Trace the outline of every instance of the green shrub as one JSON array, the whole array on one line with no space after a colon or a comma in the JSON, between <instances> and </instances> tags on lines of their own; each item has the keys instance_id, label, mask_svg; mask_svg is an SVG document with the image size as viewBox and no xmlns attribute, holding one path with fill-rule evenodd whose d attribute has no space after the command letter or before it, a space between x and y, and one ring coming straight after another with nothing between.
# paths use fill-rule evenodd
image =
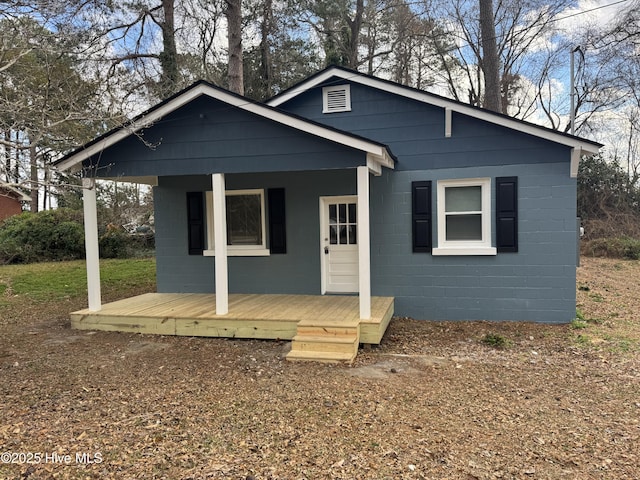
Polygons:
<instances>
[{"instance_id":1,"label":"green shrub","mask_svg":"<svg viewBox=\"0 0 640 480\"><path fill-rule=\"evenodd\" d=\"M621 258L635 260L640 260L640 240L628 237L620 237L618 238L598 238L584 243L581 250L583 254L596 257Z\"/></svg>"},{"instance_id":2,"label":"green shrub","mask_svg":"<svg viewBox=\"0 0 640 480\"><path fill-rule=\"evenodd\" d=\"M83 259L85 254L83 221L81 212L62 208L35 213L26 212L9 218L0 224L0 264L21 263ZM102 230L99 239L100 257L105 258L126 258L134 256L148 255L154 249L154 239L153 232L129 236L121 227L109 224Z\"/></svg>"},{"instance_id":3,"label":"green shrub","mask_svg":"<svg viewBox=\"0 0 640 480\"><path fill-rule=\"evenodd\" d=\"M126 258L131 255L132 247L132 243L128 234L122 230L114 227L108 226L107 230L99 239L100 256L103 258Z\"/></svg>"},{"instance_id":4,"label":"green shrub","mask_svg":"<svg viewBox=\"0 0 640 480\"><path fill-rule=\"evenodd\" d=\"M84 254L84 238L81 213L65 209L60 209L33 213L27 212L11 217L0 224L0 263L28 263L38 261L45 261L66 260L82 258Z\"/></svg>"}]
</instances>

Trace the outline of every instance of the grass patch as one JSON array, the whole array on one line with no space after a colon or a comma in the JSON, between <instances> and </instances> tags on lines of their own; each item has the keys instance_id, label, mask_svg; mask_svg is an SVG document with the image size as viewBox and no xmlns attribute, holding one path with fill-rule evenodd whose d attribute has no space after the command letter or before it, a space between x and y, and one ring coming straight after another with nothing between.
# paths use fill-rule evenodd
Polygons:
<instances>
[{"instance_id":1,"label":"grass patch","mask_svg":"<svg viewBox=\"0 0 640 480\"><path fill-rule=\"evenodd\" d=\"M590 336L582 334L578 334L575 340L575 342L579 345L585 347L590 346L592 345L592 341Z\"/></svg>"},{"instance_id":2,"label":"grass patch","mask_svg":"<svg viewBox=\"0 0 640 480\"><path fill-rule=\"evenodd\" d=\"M574 318L571 323L571 327L574 329L582 329L587 328L588 324L584 319L582 319Z\"/></svg>"},{"instance_id":3,"label":"grass patch","mask_svg":"<svg viewBox=\"0 0 640 480\"><path fill-rule=\"evenodd\" d=\"M604 301L604 297L599 293L588 294L592 301L599 303L603 302Z\"/></svg>"},{"instance_id":4,"label":"grass patch","mask_svg":"<svg viewBox=\"0 0 640 480\"><path fill-rule=\"evenodd\" d=\"M499 349L503 349L509 347L511 343L507 338L499 334L487 333L482 339L482 343L491 347Z\"/></svg>"},{"instance_id":5,"label":"grass patch","mask_svg":"<svg viewBox=\"0 0 640 480\"><path fill-rule=\"evenodd\" d=\"M86 265L84 261L69 261L19 265L10 265L0 266L0 291L5 299L9 297L27 297L34 301L45 301L82 296L86 296L87 292ZM108 289L126 290L135 287L152 287L155 283L155 259L100 260L101 284L103 288Z\"/></svg>"}]
</instances>

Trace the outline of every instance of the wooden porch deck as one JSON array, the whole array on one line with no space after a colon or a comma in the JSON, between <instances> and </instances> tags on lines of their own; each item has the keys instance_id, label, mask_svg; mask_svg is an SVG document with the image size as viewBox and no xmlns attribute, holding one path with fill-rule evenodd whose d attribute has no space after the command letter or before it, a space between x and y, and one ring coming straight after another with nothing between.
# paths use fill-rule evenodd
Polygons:
<instances>
[{"instance_id":1,"label":"wooden porch deck","mask_svg":"<svg viewBox=\"0 0 640 480\"><path fill-rule=\"evenodd\" d=\"M292 360L351 361L355 358L359 344L379 344L393 315L394 298L390 297L372 297L371 320L359 320L359 300L357 296L341 296L229 294L229 314L216 316L215 305L215 294L192 294L150 293L102 305L101 311L82 310L71 313L71 327L77 329L129 332L151 334L217 337L292 340L292 349L287 358Z\"/></svg>"}]
</instances>

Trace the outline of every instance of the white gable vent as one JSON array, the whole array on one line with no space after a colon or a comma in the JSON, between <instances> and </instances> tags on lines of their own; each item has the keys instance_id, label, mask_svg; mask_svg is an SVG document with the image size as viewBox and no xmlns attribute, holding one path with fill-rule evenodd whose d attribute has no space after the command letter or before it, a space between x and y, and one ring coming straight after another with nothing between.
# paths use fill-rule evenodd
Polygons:
<instances>
[{"instance_id":1,"label":"white gable vent","mask_svg":"<svg viewBox=\"0 0 640 480\"><path fill-rule=\"evenodd\" d=\"M323 87L323 113L329 113L351 111L350 85L341 85L337 86Z\"/></svg>"}]
</instances>

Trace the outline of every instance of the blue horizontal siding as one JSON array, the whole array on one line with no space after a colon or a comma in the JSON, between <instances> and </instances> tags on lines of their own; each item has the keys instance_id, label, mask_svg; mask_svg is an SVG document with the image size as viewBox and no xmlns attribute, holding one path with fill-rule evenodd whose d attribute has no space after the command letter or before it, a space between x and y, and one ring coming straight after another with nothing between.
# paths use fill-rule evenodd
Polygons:
<instances>
[{"instance_id":1,"label":"blue horizontal siding","mask_svg":"<svg viewBox=\"0 0 640 480\"><path fill-rule=\"evenodd\" d=\"M226 173L315 170L324 169L344 169L366 164L366 154L362 152L272 121L251 113L237 109L209 97L201 97L172 113L136 135L132 135L103 151L100 155L85 162L85 167L92 165L99 167L97 174L103 177L196 175L215 172Z\"/></svg>"},{"instance_id":2,"label":"blue horizontal siding","mask_svg":"<svg viewBox=\"0 0 640 480\"><path fill-rule=\"evenodd\" d=\"M412 170L462 168L471 165L478 166L569 162L569 148L540 138L454 112L452 116L452 137L445 138L445 120L444 109L362 85L350 83L352 108L349 112L322 114L322 87L313 88L279 106L288 111L327 125L355 133L387 145L398 158L395 170Z\"/></svg>"}]
</instances>

